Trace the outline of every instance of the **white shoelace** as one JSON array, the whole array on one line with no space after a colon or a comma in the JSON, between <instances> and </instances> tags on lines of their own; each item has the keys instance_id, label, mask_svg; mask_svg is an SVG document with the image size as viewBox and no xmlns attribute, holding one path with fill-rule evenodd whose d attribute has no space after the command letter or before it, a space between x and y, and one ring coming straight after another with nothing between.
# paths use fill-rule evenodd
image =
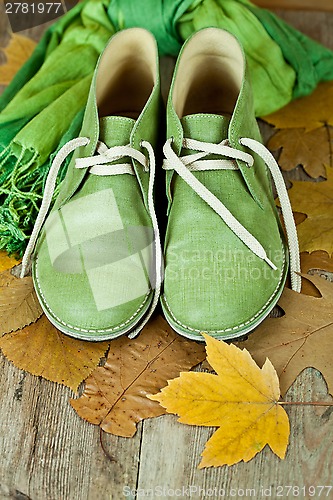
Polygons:
<instances>
[{"instance_id":1,"label":"white shoelace","mask_svg":"<svg viewBox=\"0 0 333 500\"><path fill-rule=\"evenodd\" d=\"M201 159L210 154L217 154L234 160L239 159L247 163L250 168L254 162L252 155L228 146L228 141L224 140L219 144L208 143L186 138L183 141L183 148L200 151L197 153L179 157L172 149L172 139L168 140L163 149L166 159L163 164L164 170L174 170L222 219L225 223L252 252L267 263L273 270L277 269L274 263L269 259L263 246L233 215L221 201L199 181L191 171L214 170L221 170L225 169L238 170L237 163L226 159L208 160ZM290 202L284 180L278 165L273 156L262 144L255 140L247 138L241 138L240 143L259 155L265 162L271 173L279 198L287 235L290 258L291 285L293 290L300 292L301 288L300 264L298 238Z\"/></svg>"},{"instance_id":2,"label":"white shoelace","mask_svg":"<svg viewBox=\"0 0 333 500\"><path fill-rule=\"evenodd\" d=\"M128 174L135 175L133 167L131 163L122 163L109 165L110 163L125 157L133 158L139 162L149 174L148 197L147 196L149 214L151 218L154 232L154 244L155 256L154 254L156 277L155 290L152 303L146 315L138 327L127 336L134 338L148 321L156 307L159 299L162 277L162 253L160 239L159 229L154 206L153 192L156 168L154 151L152 145L147 141L142 141L140 145L148 151L148 161L144 154L128 145L109 148L102 142L98 143L96 151L98 155L89 157L76 159L75 168L88 168L91 174L104 176ZM79 147L85 146L90 142L88 138L83 137L79 137L68 142L61 148L54 159L46 180L43 198L39 213L22 260L21 278L25 277L30 267L31 257L39 234L49 210L55 188L57 177L62 164L70 153Z\"/></svg>"}]
</instances>

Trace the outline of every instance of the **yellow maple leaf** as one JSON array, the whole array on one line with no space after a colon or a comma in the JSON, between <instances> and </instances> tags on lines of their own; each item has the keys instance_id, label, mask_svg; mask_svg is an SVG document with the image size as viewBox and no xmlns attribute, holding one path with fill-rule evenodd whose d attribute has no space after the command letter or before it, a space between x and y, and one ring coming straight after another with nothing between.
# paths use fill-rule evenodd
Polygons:
<instances>
[{"instance_id":1,"label":"yellow maple leaf","mask_svg":"<svg viewBox=\"0 0 333 500\"><path fill-rule=\"evenodd\" d=\"M0 84L5 85L9 84L13 77L23 64L30 56L35 48L36 44L33 40L24 36L16 34L13 34L7 47L1 49L4 53L7 59L6 63L0 66Z\"/></svg>"},{"instance_id":2,"label":"yellow maple leaf","mask_svg":"<svg viewBox=\"0 0 333 500\"><path fill-rule=\"evenodd\" d=\"M293 101L286 106L270 115L263 117L265 121L280 129L295 128L305 128L306 132L313 130L320 127L324 124L333 125L333 81L319 84L315 91L310 95Z\"/></svg>"},{"instance_id":3,"label":"yellow maple leaf","mask_svg":"<svg viewBox=\"0 0 333 500\"><path fill-rule=\"evenodd\" d=\"M278 378L275 370L268 358L260 370L246 349L242 350L233 345L225 343L204 335L206 341L207 359L217 374L201 373L181 373L180 377L170 381L160 393L150 396L150 399L158 401L170 413L179 414L179 422L192 425L215 426L220 427L207 442L199 468L234 464L242 460L246 462L250 460L268 444L274 453L284 459L288 443L290 430L288 417L285 411L278 402L280 395Z\"/></svg>"}]
</instances>

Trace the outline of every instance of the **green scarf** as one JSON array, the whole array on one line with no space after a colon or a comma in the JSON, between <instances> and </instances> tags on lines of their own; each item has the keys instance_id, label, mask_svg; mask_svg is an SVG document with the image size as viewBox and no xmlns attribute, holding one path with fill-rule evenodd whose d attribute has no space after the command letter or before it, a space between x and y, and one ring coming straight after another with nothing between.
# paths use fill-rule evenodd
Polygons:
<instances>
[{"instance_id":1,"label":"green scarf","mask_svg":"<svg viewBox=\"0 0 333 500\"><path fill-rule=\"evenodd\" d=\"M268 11L259 8L245 0L85 0L53 24L45 33L31 57L19 71L0 98L0 248L21 254L24 250L38 212L46 177L54 156L63 144L79 134L82 121L83 111L96 61L110 36L117 30L134 26L145 27L155 35L161 54L177 55L183 41L192 33L204 27L215 26L226 29L237 36L243 45L248 60L252 81L257 116L268 114L283 106L293 99L310 93L320 81L333 80L333 52L306 37ZM58 184L65 175L66 163L59 176Z\"/></svg>"}]
</instances>

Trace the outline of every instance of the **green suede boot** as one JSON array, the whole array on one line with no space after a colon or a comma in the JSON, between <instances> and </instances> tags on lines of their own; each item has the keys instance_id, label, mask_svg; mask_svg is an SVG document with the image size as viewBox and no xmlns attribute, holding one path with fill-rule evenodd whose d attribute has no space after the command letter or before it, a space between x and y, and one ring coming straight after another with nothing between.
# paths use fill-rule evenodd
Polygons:
<instances>
[{"instance_id":1,"label":"green suede boot","mask_svg":"<svg viewBox=\"0 0 333 500\"><path fill-rule=\"evenodd\" d=\"M154 150L156 146L161 105L157 49L153 36L143 29L134 28L120 32L111 38L99 60L93 78L80 137L65 145L55 159L46 184L43 203L23 261L22 276L27 273L33 250L32 273L38 298L47 317L61 332L80 339L99 340L111 339L126 333L134 337L148 320L158 302L160 286L161 254L159 234L153 201L155 170ZM55 205L40 232L49 208L55 180L64 158L75 150Z\"/></svg>"},{"instance_id":2,"label":"green suede boot","mask_svg":"<svg viewBox=\"0 0 333 500\"><path fill-rule=\"evenodd\" d=\"M270 312L281 295L286 280L290 252L292 288L300 290L298 241L290 204L282 175L273 157L262 144L253 109L252 95L244 54L237 40L228 32L214 28L207 28L193 35L183 46L176 65L167 106L167 142L164 147L169 215L165 246L165 267L164 290L161 301L166 318L172 327L180 334L191 339L202 340L202 331L220 339L231 339L245 335L257 326ZM289 244L288 251L273 198L269 170L272 175L280 198Z\"/></svg>"}]
</instances>

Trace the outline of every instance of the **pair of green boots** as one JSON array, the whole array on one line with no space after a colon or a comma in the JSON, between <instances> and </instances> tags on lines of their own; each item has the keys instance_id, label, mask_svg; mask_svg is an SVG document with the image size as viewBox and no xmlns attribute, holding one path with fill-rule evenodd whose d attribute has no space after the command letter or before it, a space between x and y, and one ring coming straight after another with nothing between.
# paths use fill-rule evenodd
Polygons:
<instances>
[{"instance_id":1,"label":"pair of green boots","mask_svg":"<svg viewBox=\"0 0 333 500\"><path fill-rule=\"evenodd\" d=\"M29 272L30 263L38 299L49 320L61 331L76 338L94 341L112 339L124 334L134 337L144 327L160 300L166 319L179 334L194 340L201 340L203 331L221 340L243 336L256 327L272 310L283 290L290 260L292 288L300 290L298 241L288 195L279 169L273 157L262 144L253 109L251 90L243 52L237 40L226 31L210 27L198 32L185 43L178 57L167 103L167 139L163 149L166 160L155 163L164 122L159 77L157 46L152 35L140 27L119 32L111 39L97 63L90 90L80 137L69 142L58 153L48 176L42 206L22 263L22 277ZM155 174L157 183L165 180L168 203L168 218L163 253L155 208L163 204L164 193L154 192ZM63 161L71 151L75 151L55 205L49 214L56 178ZM274 180L280 200L289 244L288 251L272 194L270 172Z\"/></svg>"}]
</instances>

